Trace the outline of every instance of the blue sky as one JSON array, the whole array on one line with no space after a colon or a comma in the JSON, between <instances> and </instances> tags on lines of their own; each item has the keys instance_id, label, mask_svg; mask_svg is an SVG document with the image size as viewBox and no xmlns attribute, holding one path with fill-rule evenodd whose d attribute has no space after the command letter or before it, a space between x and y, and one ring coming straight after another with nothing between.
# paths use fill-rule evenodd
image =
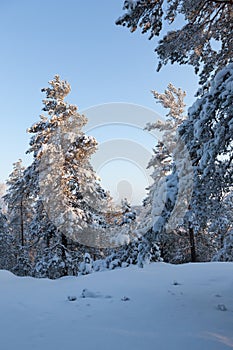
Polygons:
<instances>
[{"instance_id":1,"label":"blue sky","mask_svg":"<svg viewBox=\"0 0 233 350\"><path fill-rule=\"evenodd\" d=\"M197 78L193 73L193 68L175 65L165 67L158 74L156 71L157 59L154 51L156 40L149 41L146 36L136 32L132 35L126 28L115 26L115 21L122 13L123 0L110 1L106 0L91 1L71 0L42 0L38 1L24 0L1 0L0 5L0 22L1 44L0 66L1 82L0 86L1 106L1 125L0 134L1 162L0 181L5 180L11 171L13 162L22 157L26 165L30 160L24 155L28 147L29 137L26 133L26 129L37 121L41 111L43 95L40 91L55 74L59 74L62 78L68 80L73 90L67 100L78 105L81 111L85 111L96 105L106 104L112 102L120 102L139 105L162 114L162 110L155 102L150 92L151 88L162 92L169 82L187 91L186 103L190 105L194 100L194 95L197 88ZM124 177L124 167L121 160L117 166L114 173L119 169L120 178ZM97 138L100 143L105 141L105 137L108 132L104 128ZM113 138L118 138L121 133L119 128L110 132ZM150 140L145 135L145 143L147 147L151 146ZM146 117L141 116L140 124L147 123ZM129 139L135 131L133 129L128 134ZM135 183L140 182L139 177ZM138 135L143 135L141 130Z\"/></svg>"}]
</instances>

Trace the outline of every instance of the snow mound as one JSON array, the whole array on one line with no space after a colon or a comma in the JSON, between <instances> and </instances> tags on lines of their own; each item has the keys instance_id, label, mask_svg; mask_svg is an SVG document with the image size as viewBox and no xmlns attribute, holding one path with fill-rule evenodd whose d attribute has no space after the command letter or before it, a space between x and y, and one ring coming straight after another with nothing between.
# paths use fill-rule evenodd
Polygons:
<instances>
[{"instance_id":1,"label":"snow mound","mask_svg":"<svg viewBox=\"0 0 233 350\"><path fill-rule=\"evenodd\" d=\"M10 280L16 278L14 279L19 278L12 273L8 271L4 270L0 270L0 280L1 282L6 280Z\"/></svg>"}]
</instances>

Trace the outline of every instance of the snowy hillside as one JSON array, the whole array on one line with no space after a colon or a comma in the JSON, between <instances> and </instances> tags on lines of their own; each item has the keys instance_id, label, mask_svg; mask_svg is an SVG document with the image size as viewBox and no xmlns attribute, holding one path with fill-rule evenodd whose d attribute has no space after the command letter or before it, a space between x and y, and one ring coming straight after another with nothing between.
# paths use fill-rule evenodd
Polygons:
<instances>
[{"instance_id":1,"label":"snowy hillside","mask_svg":"<svg viewBox=\"0 0 233 350\"><path fill-rule=\"evenodd\" d=\"M233 263L219 263L189 264L176 266L162 263L155 263L140 269L136 267L96 273L80 277L67 277L56 280L39 279L16 277L7 271L0 271L0 345L1 350L22 350L101 349L106 350L125 349L129 350L154 349L165 350L176 349L195 350L199 349L210 350L220 350L233 348Z\"/></svg>"}]
</instances>

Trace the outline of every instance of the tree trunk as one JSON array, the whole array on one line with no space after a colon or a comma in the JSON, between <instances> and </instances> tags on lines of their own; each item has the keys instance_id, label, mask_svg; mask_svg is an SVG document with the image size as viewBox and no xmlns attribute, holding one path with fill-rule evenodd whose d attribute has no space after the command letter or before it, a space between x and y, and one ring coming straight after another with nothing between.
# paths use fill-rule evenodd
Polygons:
<instances>
[{"instance_id":1,"label":"tree trunk","mask_svg":"<svg viewBox=\"0 0 233 350\"><path fill-rule=\"evenodd\" d=\"M20 205L20 225L21 241L21 245L24 246L24 229L23 214L23 201L21 198Z\"/></svg>"},{"instance_id":2,"label":"tree trunk","mask_svg":"<svg viewBox=\"0 0 233 350\"><path fill-rule=\"evenodd\" d=\"M189 233L190 245L191 261L192 262L196 262L196 250L195 243L194 232L193 228L190 223L189 226Z\"/></svg>"}]
</instances>

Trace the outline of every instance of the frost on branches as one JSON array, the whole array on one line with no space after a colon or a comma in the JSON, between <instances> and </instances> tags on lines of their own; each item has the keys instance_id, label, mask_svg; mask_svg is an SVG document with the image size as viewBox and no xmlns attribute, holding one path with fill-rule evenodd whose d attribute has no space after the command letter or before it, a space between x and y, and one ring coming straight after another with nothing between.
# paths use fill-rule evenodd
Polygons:
<instances>
[{"instance_id":1,"label":"frost on branches","mask_svg":"<svg viewBox=\"0 0 233 350\"><path fill-rule=\"evenodd\" d=\"M46 93L46 98L43 102L44 106L43 110L47 112L48 116L41 116L41 121L28 130L31 133L36 133L32 139L30 151L34 151L34 154L39 161L39 175L40 195L44 202L45 208L51 220L56 226L61 231L70 238L77 241L79 240L79 232L84 228L99 228L106 225L104 216L101 214L108 209L109 195L101 188L97 177L90 163L90 157L96 151L97 143L93 137L85 135L82 131L83 126L87 123L86 117L78 113L77 107L66 103L64 99L71 89L68 83L60 80L59 76L55 76L54 80L50 82L51 88L41 90ZM88 245L88 241L84 242Z\"/></svg>"},{"instance_id":2,"label":"frost on branches","mask_svg":"<svg viewBox=\"0 0 233 350\"><path fill-rule=\"evenodd\" d=\"M67 271L76 270L68 263L73 261L72 253L68 250L79 248L79 252L76 258L80 255L80 245L93 246L100 246L98 231L102 229L102 235L107 224L103 213L107 211L110 199L108 194L101 188L96 175L90 163L90 157L96 151L97 143L93 137L85 135L82 130L87 121L86 117L78 113L78 108L64 101L65 98L70 91L70 85L65 81L61 81L58 75L50 83L50 87L41 90L46 93L43 110L47 115L40 115L41 121L32 126L28 131L34 134L31 140L29 152L33 152L38 174L39 198L37 216L35 220L38 225L39 232L43 232L41 244L44 248L36 259L36 273L49 264L51 269L59 269L61 274L71 274ZM46 232L46 225L50 232ZM44 228L40 229L41 223ZM87 236L89 231L91 237Z\"/></svg>"},{"instance_id":3,"label":"frost on branches","mask_svg":"<svg viewBox=\"0 0 233 350\"><path fill-rule=\"evenodd\" d=\"M154 148L154 153L148 165L148 167L153 169L152 175L153 183L148 189L148 195L144 202L144 211L138 230L143 236L143 242L140 248L140 255L146 257L153 244L159 242L163 259L166 255L165 250L172 250L175 255L175 243L174 233L177 227L183 222L183 218L188 208L188 204L192 189L192 169L188 153L184 144L179 139L177 132L178 126L182 124L186 117L184 114L184 101L185 93L180 89L175 88L172 84L169 84L163 95L155 91L152 92L156 100L169 110L164 121L158 121L151 124L147 124L146 129L148 130L157 129L163 132L163 137Z\"/></svg>"},{"instance_id":4,"label":"frost on branches","mask_svg":"<svg viewBox=\"0 0 233 350\"><path fill-rule=\"evenodd\" d=\"M169 98L169 89L163 94L153 93L165 107L169 108L169 100L173 107L167 115L168 120L164 123L159 122L146 126L149 130L154 127L165 131L163 140L156 145L154 155L149 164L153 169L152 175L154 182L149 189L149 194L145 201L145 219L140 229L151 242L159 238L162 258L166 261L175 263L191 261L209 261L214 256L229 259L232 241L231 236L232 219L230 206L226 204L226 196L232 191L233 175L233 146L232 142L233 128L233 63L218 72L209 89L202 97L197 100L189 110L187 119L182 117L183 109L174 106L173 98ZM184 198L186 203L186 211L180 221L176 219ZM183 182L184 191L191 190L186 198L179 197L181 182ZM181 144L185 145L186 152L182 153ZM181 115L180 119L175 117L175 111ZM183 171L190 164L190 171ZM220 250L221 254L216 253Z\"/></svg>"},{"instance_id":5,"label":"frost on branches","mask_svg":"<svg viewBox=\"0 0 233 350\"><path fill-rule=\"evenodd\" d=\"M179 131L181 137L186 144L191 157L194 171L194 189L191 206L196 216L196 223L199 229L205 228L210 220L214 220L224 197L230 190L233 180L233 145L232 141L233 129L233 62L220 71L213 80L208 92L205 93L202 98L199 98L189 110L188 117L186 121L180 126Z\"/></svg>"},{"instance_id":6,"label":"frost on branches","mask_svg":"<svg viewBox=\"0 0 233 350\"><path fill-rule=\"evenodd\" d=\"M131 224L136 218L136 211L134 210L132 210L131 205L127 199L128 198L126 198L121 201L122 216L122 220L121 225L127 224Z\"/></svg>"},{"instance_id":7,"label":"frost on branches","mask_svg":"<svg viewBox=\"0 0 233 350\"><path fill-rule=\"evenodd\" d=\"M31 242L30 227L31 221L35 212L34 201L36 194L33 187L33 177L29 176L30 170L29 166L26 170L22 163L21 159L13 164L13 170L8 179L6 195L3 197L7 206L6 214L8 231L10 240L12 240L12 244L16 257L16 263L12 270L19 275L26 275L30 274L31 268L28 246L33 242Z\"/></svg>"},{"instance_id":8,"label":"frost on branches","mask_svg":"<svg viewBox=\"0 0 233 350\"><path fill-rule=\"evenodd\" d=\"M210 226L209 230L214 236L217 243L217 251L213 257L213 261L233 261L233 190L232 188L230 194L226 195L221 204L220 211L219 209L218 214L212 222Z\"/></svg>"},{"instance_id":9,"label":"frost on branches","mask_svg":"<svg viewBox=\"0 0 233 350\"><path fill-rule=\"evenodd\" d=\"M82 260L86 250L92 254L94 250L90 247L88 233L91 232L91 242L99 248L101 239L106 233L107 222L105 216L109 207L110 197L102 188L96 175L90 163L90 157L96 151L97 143L93 137L85 135L82 130L87 121L86 117L78 113L76 106L67 103L64 99L70 91L70 86L66 81L62 81L59 76L55 76L49 87L41 90L46 93L43 110L46 114L40 115L40 120L27 130L32 136L28 153L33 153L33 163L25 169L20 161L14 164L14 169L8 180L8 189L5 197L8 207L8 215L9 230L14 240L17 253L17 261L14 272L21 275L28 274L38 277L56 278L66 274L78 274L78 262ZM78 233L85 231L80 242ZM94 255L98 257L100 253L97 248Z\"/></svg>"},{"instance_id":10,"label":"frost on branches","mask_svg":"<svg viewBox=\"0 0 233 350\"><path fill-rule=\"evenodd\" d=\"M7 220L6 216L1 212L1 207L0 209L0 269L5 269L10 270L14 267L16 262L13 242L13 238L9 233L8 231Z\"/></svg>"},{"instance_id":11,"label":"frost on branches","mask_svg":"<svg viewBox=\"0 0 233 350\"><path fill-rule=\"evenodd\" d=\"M224 223L230 209L226 205L226 196L232 191L233 169L233 146L232 142L233 128L233 64L231 63L221 70L217 74L211 83L209 90L200 98L195 102L188 112L188 119L179 127L179 133L183 141L185 142L191 157L193 168L193 193L190 205L192 213L192 224L197 240L201 238L205 240L204 245L208 247L209 259L213 256L215 250L224 250L223 243L229 232ZM203 257L206 253L200 258L203 262Z\"/></svg>"},{"instance_id":12,"label":"frost on branches","mask_svg":"<svg viewBox=\"0 0 233 350\"><path fill-rule=\"evenodd\" d=\"M149 33L149 39L159 36L166 23L175 24L175 28L180 27L180 16L185 20L184 25L179 29L169 31L159 42L156 51L160 59L158 69L169 62L183 64L190 64L194 66L196 73L200 73L200 84L205 83L212 73L224 67L227 63L232 62L233 42L232 31L233 33L233 4L232 0L211 0L207 1L203 0L171 0L166 2L165 0L155 0L151 1L145 0L125 0L123 9L126 13L116 21L116 24L126 26L133 32L140 26L142 33Z\"/></svg>"},{"instance_id":13,"label":"frost on branches","mask_svg":"<svg viewBox=\"0 0 233 350\"><path fill-rule=\"evenodd\" d=\"M180 124L179 133L181 139L188 149L193 170L193 192L189 209L181 227L182 231L177 233L179 237L188 229L190 233L190 242L184 246L191 247L192 260L205 261L217 256L228 260L231 253L232 230L226 224L228 220L229 208L224 201L232 189L232 133L232 101L233 39L232 35L233 27L233 0L206 1L202 0L187 1L181 0L170 1L158 0L151 1L141 0L125 0L124 7L125 14L117 20L117 24L127 26L133 33L139 26L143 33L150 33L149 39L159 36L166 21L173 26L174 30L166 33L159 42L156 49L159 59L158 70L167 63L192 64L200 78L201 87L198 92L199 98L189 110L188 118ZM159 214L159 199L156 206L150 205L152 198L150 194L144 204L148 203L148 208L156 208L153 215L148 209L145 219L147 230L150 226L155 214ZM160 175L156 167L153 176L158 184ZM176 173L173 168L172 172L169 176L171 185L175 183L175 179L170 177ZM163 143L156 147L155 158L160 149L164 147ZM162 214L159 221L161 228L165 227ZM184 262L186 254L181 254L178 260ZM182 17L185 24L179 29ZM155 183L149 190L154 193ZM166 100L166 93L163 97L165 108ZM169 253L168 261L172 258Z\"/></svg>"}]
</instances>

